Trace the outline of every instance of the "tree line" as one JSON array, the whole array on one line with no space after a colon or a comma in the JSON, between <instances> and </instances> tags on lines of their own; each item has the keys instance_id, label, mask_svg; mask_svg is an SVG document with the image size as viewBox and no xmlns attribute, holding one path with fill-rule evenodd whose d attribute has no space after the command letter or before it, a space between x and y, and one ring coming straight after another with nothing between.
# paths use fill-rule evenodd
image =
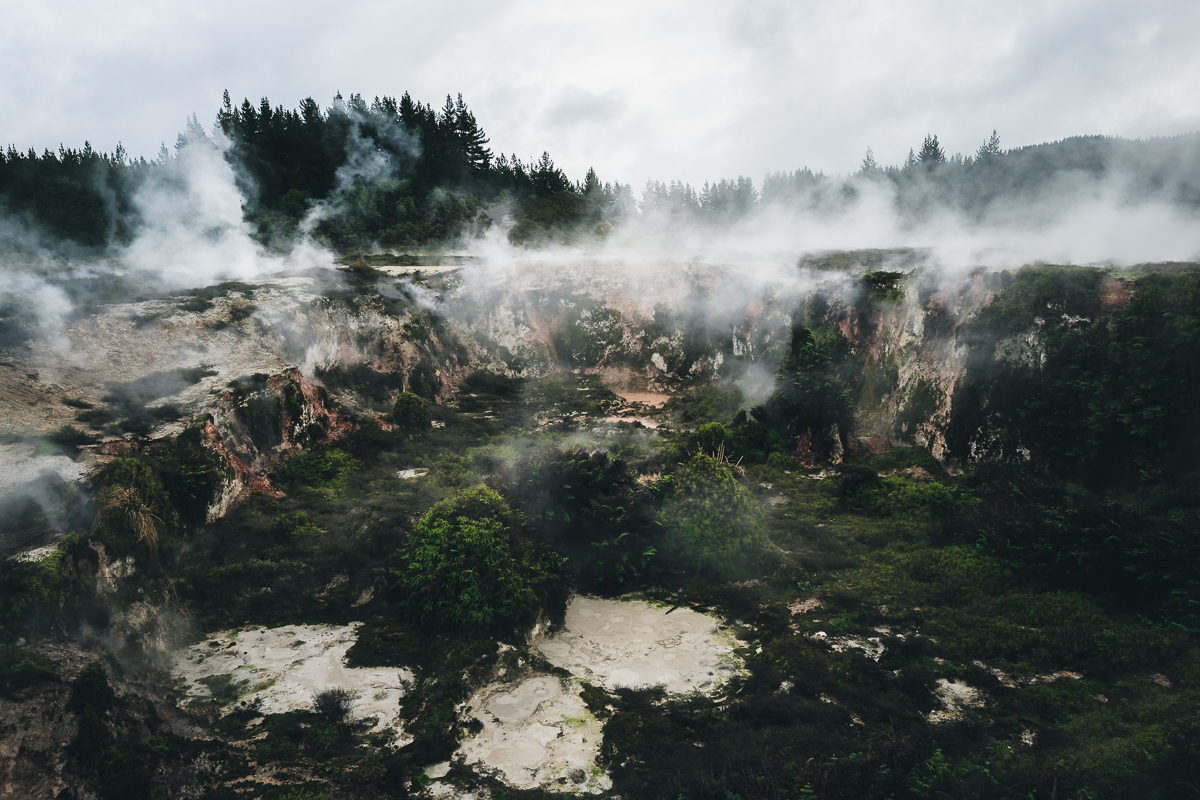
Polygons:
<instances>
[{"instance_id":1,"label":"tree line","mask_svg":"<svg viewBox=\"0 0 1200 800\"><path fill-rule=\"evenodd\" d=\"M227 91L210 132L193 115L175 143L176 152L190 145L221 147L245 198L244 215L263 245L284 248L304 233L343 251L377 245L400 247L437 244L480 233L504 220L513 244L573 243L601 236L635 216L651 222L729 224L769 207L836 213L848 209L871 188L888 191L902 220L918 221L939 208L981 218L1000 203L1031 202L1078 185L1078 179L1100 180L1117 175L1124 201L1155 197L1189 208L1200 208L1200 134L1145 140L1085 136L1005 151L995 130L972 155L948 155L936 135L930 135L899 165L880 165L869 148L856 172L835 177L804 168L768 173L758 187L751 178L722 179L696 189L684 182L647 180L638 200L629 184L603 183L591 168L582 181L572 181L547 153L527 161L489 149L490 140L460 94L437 108L404 95L366 101L360 94L337 95L325 109L309 97L292 110L268 101L233 103ZM84 148L21 152L11 145L0 154L0 215L21 224L4 228L9 247L41 238L98 250L130 241L141 223L134 198L138 188L177 157L164 146L155 160L129 158L120 145L111 153L98 152L85 142Z\"/></svg>"},{"instance_id":2,"label":"tree line","mask_svg":"<svg viewBox=\"0 0 1200 800\"><path fill-rule=\"evenodd\" d=\"M684 182L646 181L639 209L643 216L667 220L726 223L745 218L757 210L774 207L833 213L848 210L865 191L886 190L901 221L918 222L937 210L951 210L979 220L1002 203L1022 204L1066 198L1084 182L1112 179L1123 203L1155 199L1186 208L1200 209L1200 133L1138 141L1104 136L1082 136L1008 150L1002 149L996 130L971 155L948 154L936 134L927 135L919 149L912 148L901 165L881 165L869 147L857 170L845 175L828 175L807 168L767 173L759 188L748 176L721 180L697 189Z\"/></svg>"},{"instance_id":3,"label":"tree line","mask_svg":"<svg viewBox=\"0 0 1200 800\"><path fill-rule=\"evenodd\" d=\"M40 156L32 147L23 153L10 144L0 155L0 219L8 217L41 230L55 238L68 240L86 247L96 247L128 240L135 214L131 201L133 188L141 182L154 165L144 159L130 159L120 145L111 153L99 152L86 141L82 149L60 148L56 153L46 148Z\"/></svg>"},{"instance_id":4,"label":"tree line","mask_svg":"<svg viewBox=\"0 0 1200 800\"><path fill-rule=\"evenodd\" d=\"M404 246L443 243L459 235L485 230L500 216L512 217L511 240L522 245L603 233L612 226L611 218L636 207L629 185L602 183L591 169L582 181L572 181L547 153L526 162L514 154L496 156L488 146L490 140L460 95L437 109L405 95L365 101L361 95L336 96L326 109L309 97L294 110L271 104L268 99L235 105L226 92L211 131L206 131L194 114L176 141L174 154L163 145L156 160L130 159L120 145L110 154L85 148L19 152L13 145L0 152L0 215L20 224L6 227L9 247L60 241L98 250L130 241L141 222L134 199L139 188L188 146L221 146L245 198L244 215L264 245L285 247L303 230L341 251L377 244Z\"/></svg>"}]
</instances>

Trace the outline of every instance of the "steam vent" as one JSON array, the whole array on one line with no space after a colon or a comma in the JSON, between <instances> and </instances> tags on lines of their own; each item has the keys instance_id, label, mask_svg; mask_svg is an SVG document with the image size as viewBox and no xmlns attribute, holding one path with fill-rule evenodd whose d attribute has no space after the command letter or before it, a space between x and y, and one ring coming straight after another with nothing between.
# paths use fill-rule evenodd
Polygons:
<instances>
[{"instance_id":1,"label":"steam vent","mask_svg":"<svg viewBox=\"0 0 1200 800\"><path fill-rule=\"evenodd\" d=\"M935 135L895 166L869 152L856 172L800 170L693 185L649 180L644 189L500 153L460 95L440 104L339 94L330 106L236 103L226 94L212 130L195 119L156 160L85 149L0 151L0 798L350 800L397 798L695 800L921 798L1187 798L1200 791L1200 138L1079 137L1006 151L995 133L971 156L952 155Z\"/></svg>"}]
</instances>

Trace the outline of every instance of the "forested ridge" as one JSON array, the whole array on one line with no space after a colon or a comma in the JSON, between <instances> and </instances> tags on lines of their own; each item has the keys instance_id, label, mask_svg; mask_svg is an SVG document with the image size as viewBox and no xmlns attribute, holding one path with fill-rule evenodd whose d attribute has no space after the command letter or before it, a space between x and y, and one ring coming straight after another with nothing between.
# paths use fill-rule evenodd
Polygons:
<instances>
[{"instance_id":1,"label":"forested ridge","mask_svg":"<svg viewBox=\"0 0 1200 800\"><path fill-rule=\"evenodd\" d=\"M597 238L636 217L655 224L731 224L763 208L836 214L851 208L869 191L887 191L901 223L918 224L936 210L950 210L975 221L1020 205L1080 196L1105 181L1119 204L1155 200L1194 210L1200 206L1200 134L1142 140L1087 135L1004 151L995 131L972 155L948 154L933 134L899 166L881 165L869 149L858 168L845 176L832 176L806 168L768 173L759 186L745 175L695 187L683 182L647 180L637 200L630 184L601 181L594 170L573 181L546 152L530 160L492 152L490 139L460 94L437 108L404 95L366 101L360 94L337 95L326 109L309 97L294 110L263 100L235 105L226 93L210 132L193 116L177 139L174 153L164 145L156 159L130 158L119 144L110 154L92 148L23 151L11 144L0 156L0 217L18 225L4 225L5 249L45 246L58 240L95 250L126 244L143 223L135 195L189 143L222 147L244 198L244 216L263 245L283 249L306 233L342 252L374 247L437 246L478 235L502 223L512 244L578 243Z\"/></svg>"}]
</instances>

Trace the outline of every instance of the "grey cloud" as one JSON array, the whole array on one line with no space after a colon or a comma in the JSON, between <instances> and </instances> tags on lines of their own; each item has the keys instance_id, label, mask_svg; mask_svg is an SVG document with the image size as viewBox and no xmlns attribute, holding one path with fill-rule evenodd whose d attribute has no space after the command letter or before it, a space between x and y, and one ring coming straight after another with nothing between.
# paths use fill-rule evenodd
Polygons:
<instances>
[{"instance_id":1,"label":"grey cloud","mask_svg":"<svg viewBox=\"0 0 1200 800\"><path fill-rule=\"evenodd\" d=\"M0 139L27 148L92 145L110 151L120 140L133 155L153 156L161 141L171 142L186 116L195 111L206 125L219 104L221 90L292 107L309 94L324 104L336 93L411 94L436 105L445 94L462 91L498 151L532 154L546 150L575 178L594 165L603 178L639 184L649 177L692 182L807 166L833 173L853 170L868 144L884 163L897 163L928 132L937 132L950 151L971 152L995 127L1009 147L1081 134L1166 135L1200 129L1200 54L1193 45L1200 9L1192 0L1058 0L979 4L937 0L900 4L883 0L854 0L837 4L775 0L752 4L707 0L547 6L533 1L436 3L348 1L333 14L325 3L268 1L246 5L222 0L196 7L148 0L144 2L27 4L8 9L0 34L0 67L10 77L0 89L0 102L9 110Z\"/></svg>"}]
</instances>

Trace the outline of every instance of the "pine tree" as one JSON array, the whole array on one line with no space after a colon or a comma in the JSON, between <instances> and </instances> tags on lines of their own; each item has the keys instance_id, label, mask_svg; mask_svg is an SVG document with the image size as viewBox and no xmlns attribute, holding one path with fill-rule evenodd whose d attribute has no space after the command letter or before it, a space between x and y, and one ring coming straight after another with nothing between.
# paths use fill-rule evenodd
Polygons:
<instances>
[{"instance_id":1,"label":"pine tree","mask_svg":"<svg viewBox=\"0 0 1200 800\"><path fill-rule=\"evenodd\" d=\"M490 140L479 127L475 117L465 104L460 93L454 108L454 121L457 137L468 162L473 168L487 170L494 154L485 146Z\"/></svg>"},{"instance_id":2,"label":"pine tree","mask_svg":"<svg viewBox=\"0 0 1200 800\"><path fill-rule=\"evenodd\" d=\"M582 194L588 198L596 202L602 202L605 198L605 193L603 188L594 169L589 166L582 188Z\"/></svg>"},{"instance_id":3,"label":"pine tree","mask_svg":"<svg viewBox=\"0 0 1200 800\"><path fill-rule=\"evenodd\" d=\"M1000 146L1000 141L996 130L993 130L990 139L979 147L976 156L976 161L985 161L1004 154Z\"/></svg>"},{"instance_id":4,"label":"pine tree","mask_svg":"<svg viewBox=\"0 0 1200 800\"><path fill-rule=\"evenodd\" d=\"M874 157L872 149L868 147L860 166L860 173L867 174L873 173L879 171L879 166Z\"/></svg>"},{"instance_id":5,"label":"pine tree","mask_svg":"<svg viewBox=\"0 0 1200 800\"><path fill-rule=\"evenodd\" d=\"M922 149L917 157L917 162L929 168L945 163L946 159L944 149L940 146L937 135L927 135L923 144Z\"/></svg>"}]
</instances>

